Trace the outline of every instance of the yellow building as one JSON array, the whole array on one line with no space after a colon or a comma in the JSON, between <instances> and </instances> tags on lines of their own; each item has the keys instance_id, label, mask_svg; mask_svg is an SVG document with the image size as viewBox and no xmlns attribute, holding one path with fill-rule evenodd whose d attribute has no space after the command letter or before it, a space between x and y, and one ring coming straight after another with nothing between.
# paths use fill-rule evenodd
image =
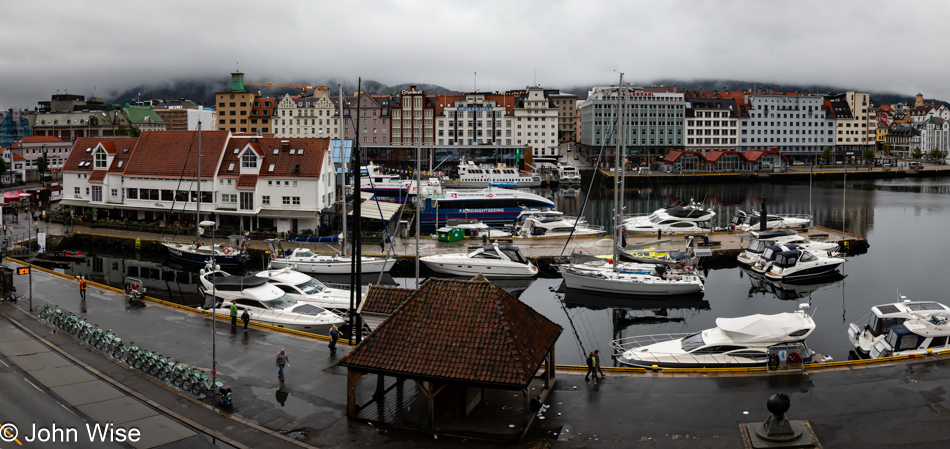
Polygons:
<instances>
[{"instance_id":1,"label":"yellow building","mask_svg":"<svg viewBox=\"0 0 950 449\"><path fill-rule=\"evenodd\" d=\"M915 103L914 108L921 107L924 105L923 99L923 95L920 93L918 93L915 98Z\"/></svg>"}]
</instances>

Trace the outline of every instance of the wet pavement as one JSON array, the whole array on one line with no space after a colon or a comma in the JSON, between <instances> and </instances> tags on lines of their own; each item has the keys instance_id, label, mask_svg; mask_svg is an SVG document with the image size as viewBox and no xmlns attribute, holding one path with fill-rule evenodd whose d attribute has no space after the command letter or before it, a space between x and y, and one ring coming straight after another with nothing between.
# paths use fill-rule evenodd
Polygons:
<instances>
[{"instance_id":1,"label":"wet pavement","mask_svg":"<svg viewBox=\"0 0 950 449\"><path fill-rule=\"evenodd\" d=\"M788 418L809 421L823 447L945 447L950 438L943 430L950 422L950 403L946 400L950 381L950 361L942 360L799 375L742 377L689 375L629 376L611 372L601 383L586 383L580 374L560 373L544 420L537 420L522 444L532 447L701 447L732 448L744 446L739 424L766 420L765 402L771 394L786 393L793 401ZM210 368L214 348L221 380L234 388L234 416L247 422L228 420L226 416L195 409L169 389L163 388L80 346L63 344L88 363L104 364L115 379L170 404L205 425L261 446L260 437L249 430L258 425L316 447L388 446L393 447L496 447L502 443L389 430L345 419L345 371L334 364L349 350L345 345L333 356L324 341L253 328L247 334L224 321L217 321L213 344L211 321L200 315L147 301L145 306L130 306L120 294L91 287L84 307L81 303L76 283L37 271L33 274L34 308L37 313L48 301L81 315L145 349L154 350L188 364ZM275 356L282 347L291 355L283 385L276 376ZM62 342L67 338L26 317L30 327ZM362 381L357 396L370 398L375 382ZM18 292L28 292L26 276L14 276ZM11 308L3 302L0 312ZM27 300L18 304L26 310Z\"/></svg>"}]
</instances>

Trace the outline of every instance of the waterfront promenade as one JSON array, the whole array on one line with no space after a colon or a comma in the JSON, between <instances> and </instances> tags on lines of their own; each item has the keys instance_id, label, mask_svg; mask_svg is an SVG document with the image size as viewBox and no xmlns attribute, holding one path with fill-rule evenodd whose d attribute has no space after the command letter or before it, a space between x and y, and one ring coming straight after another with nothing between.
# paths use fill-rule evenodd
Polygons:
<instances>
[{"instance_id":1,"label":"waterfront promenade","mask_svg":"<svg viewBox=\"0 0 950 449\"><path fill-rule=\"evenodd\" d=\"M789 418L807 420L824 447L944 447L950 440L942 429L950 423L950 403L944 390L950 377L950 361L943 358L909 363L905 361L874 367L848 367L794 375L763 375L684 373L670 375L609 370L607 379L599 383L586 383L581 372L562 366L545 420L537 420L522 444L528 447L670 447L736 448L744 445L738 424L766 419L765 399L776 392L790 395L792 402ZM345 346L334 356L322 340L256 328L247 333L232 331L224 319L218 322L214 339L220 379L234 388L234 408L221 414L83 347L24 312L28 305L24 294L18 306L0 302L0 312L94 370L192 422L199 430L206 428L248 447L291 447L288 438L315 447L387 446L400 448L421 447L496 447L500 443L386 429L350 421L345 416L345 372L335 364L350 349ZM113 330L126 340L189 364L206 367L211 364L212 336L210 321L205 316L152 302L143 307L130 307L119 293L93 286L83 307L74 281L36 271L33 276L34 310L50 302ZM292 357L284 386L277 380L274 356L283 347ZM493 417L471 424L485 431L508 428L504 410ZM18 292L28 292L27 276L15 276ZM359 397L369 397L373 385L361 385Z\"/></svg>"}]
</instances>

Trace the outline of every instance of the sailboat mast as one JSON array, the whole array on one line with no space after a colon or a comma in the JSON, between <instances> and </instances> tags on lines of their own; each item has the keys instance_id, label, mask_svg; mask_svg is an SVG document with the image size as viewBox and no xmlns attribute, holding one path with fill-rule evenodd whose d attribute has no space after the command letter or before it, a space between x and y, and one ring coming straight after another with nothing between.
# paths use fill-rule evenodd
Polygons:
<instances>
[{"instance_id":1,"label":"sailboat mast","mask_svg":"<svg viewBox=\"0 0 950 449\"><path fill-rule=\"evenodd\" d=\"M201 223L200 214L201 192L201 184L200 186L201 178L201 122L199 119L198 126L198 156L197 191L196 214L196 232L199 228L198 223ZM200 238L200 233L196 233L196 236Z\"/></svg>"},{"instance_id":2,"label":"sailboat mast","mask_svg":"<svg viewBox=\"0 0 950 449\"><path fill-rule=\"evenodd\" d=\"M618 265L618 252L617 245L621 240L619 233L621 232L622 220L621 207L620 203L622 198L619 186L619 177L622 176L621 169L621 116L622 110L621 95L621 91L623 83L623 73L620 73L620 81L618 85L617 94L617 108L615 132L614 131L616 146L615 150L614 181L614 212L613 247L613 269L616 270Z\"/></svg>"},{"instance_id":3,"label":"sailboat mast","mask_svg":"<svg viewBox=\"0 0 950 449\"><path fill-rule=\"evenodd\" d=\"M340 144L340 156L342 164L342 187L341 191L342 207L342 234L341 245L342 255L346 256L346 242L347 230L346 221L347 223L346 204L347 198L346 194L347 178L349 173L347 169L348 163L345 153L343 135L344 137L344 114L343 116L344 100L342 82L338 82L339 92L339 129L338 136Z\"/></svg>"}]
</instances>

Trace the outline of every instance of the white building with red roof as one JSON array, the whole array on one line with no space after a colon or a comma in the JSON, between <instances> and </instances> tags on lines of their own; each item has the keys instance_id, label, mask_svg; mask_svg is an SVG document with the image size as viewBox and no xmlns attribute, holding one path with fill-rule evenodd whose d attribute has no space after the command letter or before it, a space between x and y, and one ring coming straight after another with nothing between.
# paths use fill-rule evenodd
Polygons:
<instances>
[{"instance_id":1,"label":"white building with red roof","mask_svg":"<svg viewBox=\"0 0 950 449\"><path fill-rule=\"evenodd\" d=\"M162 132L143 132L139 138L85 138L77 140L63 170L64 198L62 205L78 208L80 212L93 208L97 217L171 223L176 222L191 225L196 221L214 219L222 227L237 231L267 230L281 232L319 229L321 213L331 208L335 201L335 179L328 139L283 139L233 135L227 131L207 131L200 133L189 131L166 131Z\"/></svg>"}]
</instances>

